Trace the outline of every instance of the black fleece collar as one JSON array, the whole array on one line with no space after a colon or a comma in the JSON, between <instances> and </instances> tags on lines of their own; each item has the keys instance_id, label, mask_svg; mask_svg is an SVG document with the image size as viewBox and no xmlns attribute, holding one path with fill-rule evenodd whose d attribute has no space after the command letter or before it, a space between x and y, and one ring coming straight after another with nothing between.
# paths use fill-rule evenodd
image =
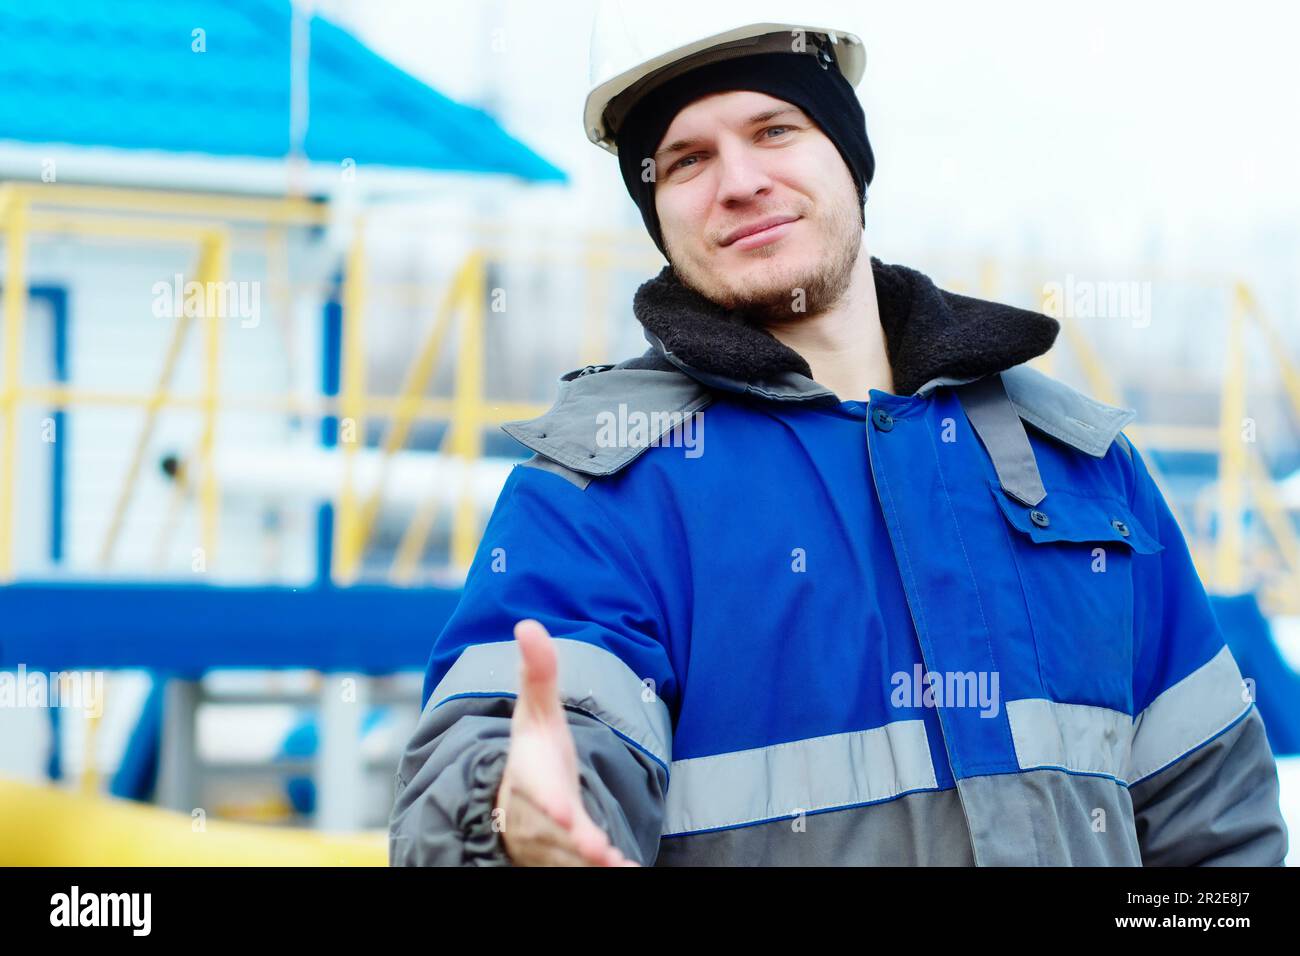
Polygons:
<instances>
[{"instance_id":1,"label":"black fleece collar","mask_svg":"<svg viewBox=\"0 0 1300 956\"><path fill-rule=\"evenodd\" d=\"M910 396L934 378L947 377L969 380L1002 371L1048 351L1059 331L1059 322L1040 313L940 290L926 275L904 266L885 264L871 257L876 293L896 394ZM672 354L674 362L709 376L749 383L771 380L791 371L812 379L811 370L805 358L740 313L728 312L683 284L668 265L656 277L644 283L634 296L633 309L654 349Z\"/></svg>"}]
</instances>

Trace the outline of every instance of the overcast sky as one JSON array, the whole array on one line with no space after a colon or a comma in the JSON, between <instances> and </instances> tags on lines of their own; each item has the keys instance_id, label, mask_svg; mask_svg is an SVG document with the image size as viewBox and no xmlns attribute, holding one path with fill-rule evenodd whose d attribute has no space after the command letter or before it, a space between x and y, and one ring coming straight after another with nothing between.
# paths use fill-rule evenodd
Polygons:
<instances>
[{"instance_id":1,"label":"overcast sky","mask_svg":"<svg viewBox=\"0 0 1300 956\"><path fill-rule=\"evenodd\" d=\"M1300 22L1295 5L1255 0L1233 4L1101 1L1084 5L1034 2L842 3L843 21L866 41L868 71L859 87L878 164L868 208L869 243L907 248L932 247L1121 262L1154 255L1194 266L1274 269L1300 267L1300 56L1295 55ZM574 190L565 203L596 227L639 223L610 156L585 141L580 118L587 80L591 0L389 0L383 3L324 0L319 6L394 61L454 98L491 106L507 128L574 176ZM667 14L676 5L688 17L692 2L656 0Z\"/></svg>"}]
</instances>

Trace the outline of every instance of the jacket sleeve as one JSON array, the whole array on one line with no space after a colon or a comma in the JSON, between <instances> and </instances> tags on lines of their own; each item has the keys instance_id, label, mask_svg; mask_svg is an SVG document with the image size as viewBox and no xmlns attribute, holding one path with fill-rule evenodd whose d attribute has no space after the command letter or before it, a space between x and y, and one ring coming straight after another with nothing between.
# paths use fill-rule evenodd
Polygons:
<instances>
[{"instance_id":1,"label":"jacket sleeve","mask_svg":"<svg viewBox=\"0 0 1300 956\"><path fill-rule=\"evenodd\" d=\"M506 757L520 660L512 629L520 618L539 619L555 640L559 661L559 685L579 759L581 792L587 812L628 858L650 865L657 856L671 756L671 709L678 687L668 658L661 606L634 554L595 498L598 492L543 468L520 465L513 468L487 526L456 611L436 639L426 675L422 714L397 770L395 803L389 820L391 865L509 865L492 813Z\"/></svg>"},{"instance_id":2,"label":"jacket sleeve","mask_svg":"<svg viewBox=\"0 0 1300 956\"><path fill-rule=\"evenodd\" d=\"M1241 866L1281 865L1287 851L1287 832L1280 808L1276 766L1252 692L1227 645L1176 521L1137 450L1132 448L1134 483L1130 508L1163 547L1158 553L1134 555L1134 687L1135 723L1128 778L1142 860L1148 866L1236 865Z\"/></svg>"}]
</instances>

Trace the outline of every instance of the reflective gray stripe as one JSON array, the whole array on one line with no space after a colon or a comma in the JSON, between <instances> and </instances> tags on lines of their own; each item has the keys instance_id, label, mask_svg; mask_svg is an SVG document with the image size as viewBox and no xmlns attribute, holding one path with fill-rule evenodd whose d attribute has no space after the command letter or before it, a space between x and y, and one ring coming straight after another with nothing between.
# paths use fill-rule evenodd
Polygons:
<instances>
[{"instance_id":1,"label":"reflective gray stripe","mask_svg":"<svg viewBox=\"0 0 1300 956\"><path fill-rule=\"evenodd\" d=\"M1020 769L1055 767L1077 772L1107 774L1124 782L1128 766L1134 721L1128 714L1107 708L1054 702L1046 699L1023 699L1006 702L1006 710Z\"/></svg>"},{"instance_id":2,"label":"reflective gray stripe","mask_svg":"<svg viewBox=\"0 0 1300 956\"><path fill-rule=\"evenodd\" d=\"M994 374L957 388L956 392L968 418L988 452L1002 487L1005 492L1027 506L1034 507L1046 497L1034 454L1019 414L1008 398L999 375Z\"/></svg>"},{"instance_id":3,"label":"reflective gray stripe","mask_svg":"<svg viewBox=\"0 0 1300 956\"><path fill-rule=\"evenodd\" d=\"M1130 778L1134 783L1160 770L1219 733L1243 715L1253 704L1244 698L1245 692L1240 671L1226 644L1211 660L1160 694L1135 720L1135 735L1132 751Z\"/></svg>"},{"instance_id":4,"label":"reflective gray stripe","mask_svg":"<svg viewBox=\"0 0 1300 956\"><path fill-rule=\"evenodd\" d=\"M632 741L666 766L671 759L671 718L666 705L619 657L603 648L586 642L563 638L553 638L558 658L558 684L563 703L589 713ZM467 647L430 695L428 707L435 707L452 697L460 695L518 694L520 657L515 640L474 645Z\"/></svg>"},{"instance_id":5,"label":"reflective gray stripe","mask_svg":"<svg viewBox=\"0 0 1300 956\"><path fill-rule=\"evenodd\" d=\"M1109 708L1055 702L1044 699L1022 699L1005 703L1020 769L1058 767L1079 772L1108 774L1131 786L1184 756L1238 720L1252 704L1241 697L1244 690L1241 675L1226 644L1211 660L1161 694L1136 718Z\"/></svg>"},{"instance_id":6,"label":"reflective gray stripe","mask_svg":"<svg viewBox=\"0 0 1300 956\"><path fill-rule=\"evenodd\" d=\"M671 768L664 827L664 836L726 827L887 799L911 791L938 787L923 720L897 721L868 730L825 736L730 753L675 761Z\"/></svg>"}]
</instances>

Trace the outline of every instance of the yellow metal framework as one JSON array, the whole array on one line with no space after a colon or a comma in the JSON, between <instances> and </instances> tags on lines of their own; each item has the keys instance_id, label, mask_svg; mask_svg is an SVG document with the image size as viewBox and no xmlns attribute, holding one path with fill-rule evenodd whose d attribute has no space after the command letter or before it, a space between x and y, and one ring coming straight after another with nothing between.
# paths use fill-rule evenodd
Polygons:
<instances>
[{"instance_id":1,"label":"yellow metal framework","mask_svg":"<svg viewBox=\"0 0 1300 956\"><path fill-rule=\"evenodd\" d=\"M269 227L282 242L285 228L328 225L329 209L314 201L10 182L0 186L0 230L6 238L2 336L5 348L0 400L0 583L13 579L13 531L18 409L26 401L55 407L102 406L141 409L144 413L99 551L100 566L111 567L160 414L165 408L198 411L202 419L193 462L182 466L164 528L175 528L177 509L193 495L199 506L202 548L209 566L217 553L220 493L213 463L220 411L263 411L339 420L344 476L338 493L333 568L338 583L354 581L383 498L383 482L363 496L356 486L355 463L370 419L388 419L381 454L381 474L405 443L415 420L446 421L444 440L466 476L453 512L451 557L454 567L467 569L477 545L477 520L469 483L473 462L482 456L484 428L539 414L545 407L533 403L490 400L484 395L484 336L487 259L494 230L482 229L485 242L457 271L399 395L373 395L366 392L365 305L368 279L363 220L354 223L355 236L346 258L343 292L343 364L339 396L223 395L219 382L222 317L205 313L201 320L184 313L175 317L160 371L150 392L86 388L65 384L23 382L20 369L28 292L26 284L28 240L33 235L115 238L189 245L196 248L195 277L205 289L226 280L233 230L241 226ZM425 502L403 538L390 575L395 582L410 582L433 523L434 501ZM612 250L611 236L592 236L587 260L593 308L604 315L605 270L627 260ZM455 316L459 316L454 390L450 398L424 396ZM196 323L201 327L202 384L197 394L173 390L175 372ZM604 353L603 324L589 321L583 354L591 359ZM165 530L156 554L165 553Z\"/></svg>"},{"instance_id":2,"label":"yellow metal framework","mask_svg":"<svg viewBox=\"0 0 1300 956\"><path fill-rule=\"evenodd\" d=\"M1278 581L1260 595L1270 612L1300 614L1300 537L1264 461L1249 436L1247 406L1249 379L1246 360L1246 336L1251 320L1263 334L1277 366L1296 420L1300 422L1300 374L1288 354L1288 348L1244 281L1232 283L1232 303L1228 320L1219 420L1216 426L1179 426L1136 424L1128 430L1139 443L1163 449L1211 451L1217 454L1218 478L1199 505L1213 509L1218 526L1211 545L1201 545L1189 534L1188 539L1197 568L1207 586L1218 593L1235 593L1258 583L1248 576L1244 526L1252 503L1274 547L1273 558L1281 570ZM1062 336L1082 368L1090 393L1108 404L1123 404L1123 396L1099 356L1075 323L1061 318ZM1166 482L1151 460L1146 463L1158 485L1167 493ZM1185 531L1208 524L1208 520L1189 523L1176 516Z\"/></svg>"},{"instance_id":3,"label":"yellow metal framework","mask_svg":"<svg viewBox=\"0 0 1300 956\"><path fill-rule=\"evenodd\" d=\"M467 569L477 545L478 521L470 486L473 463L483 455L483 429L542 412L538 404L488 400L483 393L488 260L508 258L488 227L481 230L480 247L456 270L409 365L398 395L370 395L366 381L366 302L369 280L363 221L358 221L347 256L343 291L343 365L338 396L223 395L219 378L222 322L208 313L200 320L203 375L199 392L179 393L171 387L178 361L196 320L176 315L162 367L151 391L135 392L23 381L21 363L27 295L28 238L33 234L120 238L178 243L196 248L195 277L202 283L221 283L228 273L233 230L252 226L268 229L282 242L286 228L327 225L330 213L323 204L300 198L268 198L10 182L0 187L0 228L6 237L0 402L0 582L12 579L18 410L24 401L60 407L92 405L142 409L144 415L100 550L101 564L111 564L159 414L164 408L198 411L201 423L193 457L178 481L171 512L192 497L199 508L202 547L209 563L216 556L221 495L213 465L220 411L262 411L339 419L343 477L337 498L333 569L339 584L355 581L382 505L391 458L404 448L416 420L446 421L441 449L461 464L462 482L451 513L451 560L456 569ZM1194 546L1198 567L1213 588L1232 591L1246 584L1244 521L1250 501L1262 519L1290 585L1279 590L1300 595L1300 541L1260 457L1241 435L1246 405L1245 333L1250 320L1262 331L1280 368L1287 396L1300 418L1300 376L1279 336L1244 283L1234 285L1219 422L1217 426L1134 425L1131 434L1154 447L1209 449L1218 453L1219 479L1215 487L1218 530L1209 560ZM621 249L614 234L592 234L577 261L586 273L587 302L581 357L589 364L607 359L606 325L613 269L655 265L656 259ZM439 497L429 496L406 527L388 575L394 583L411 583L438 513ZM1091 393L1118 404L1123 398L1087 339L1072 323L1063 321L1063 338L1080 362ZM378 482L370 489L357 488L356 463L369 421L384 419ZM455 381L450 398L424 396L455 327ZM978 269L979 293L992 298L1001 277L997 261L985 258ZM574 258L549 247L530 258L573 264ZM1035 363L1049 372L1054 352Z\"/></svg>"}]
</instances>

